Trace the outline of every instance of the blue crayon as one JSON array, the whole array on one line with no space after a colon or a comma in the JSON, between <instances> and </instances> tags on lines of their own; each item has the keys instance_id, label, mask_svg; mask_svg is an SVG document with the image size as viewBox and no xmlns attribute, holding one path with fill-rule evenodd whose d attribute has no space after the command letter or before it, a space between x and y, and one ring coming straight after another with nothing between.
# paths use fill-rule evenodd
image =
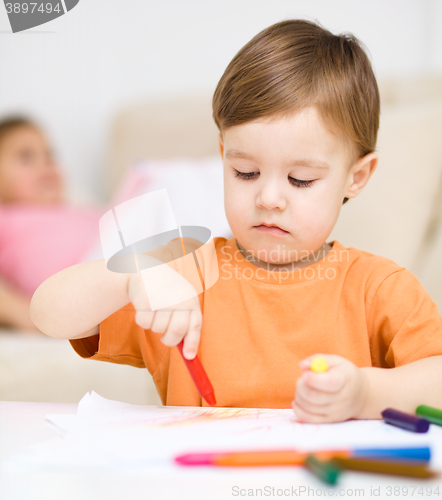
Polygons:
<instances>
[{"instance_id":1,"label":"blue crayon","mask_svg":"<svg viewBox=\"0 0 442 500\"><path fill-rule=\"evenodd\" d=\"M422 447L387 448L369 448L365 449L361 448L353 449L351 453L351 457L356 458L375 458L379 459L392 460L396 459L401 460L406 460L423 461L428 462L431 457L431 450L427 445Z\"/></svg>"},{"instance_id":2,"label":"blue crayon","mask_svg":"<svg viewBox=\"0 0 442 500\"><path fill-rule=\"evenodd\" d=\"M391 408L388 408L381 412L381 414L385 422L398 427L415 432L422 433L427 432L429 428L430 423L427 419L419 417Z\"/></svg>"}]
</instances>

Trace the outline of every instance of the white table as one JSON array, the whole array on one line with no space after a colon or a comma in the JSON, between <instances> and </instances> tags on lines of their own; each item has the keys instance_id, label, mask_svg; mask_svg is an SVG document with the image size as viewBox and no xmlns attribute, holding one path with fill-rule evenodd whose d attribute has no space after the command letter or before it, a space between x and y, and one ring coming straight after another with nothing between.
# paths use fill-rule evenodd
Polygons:
<instances>
[{"instance_id":1,"label":"white table","mask_svg":"<svg viewBox=\"0 0 442 500\"><path fill-rule=\"evenodd\" d=\"M423 480L409 479L377 474L346 472L341 476L339 484L333 488L333 495L330 488L301 467L225 468L185 468L174 466L117 473L103 470L73 470L61 471L40 469L32 470L9 470L8 465L13 457L33 444L62 435L44 419L46 414L76 413L77 404L5 402L0 402L0 500L48 500L127 499L131 500L200 499L261 498L256 490L262 488L262 498L327 498L334 496L341 498L442 498L442 479ZM394 494L394 487L404 488L399 496ZM432 495L418 494L420 488L425 492L433 491ZM306 488L312 488L309 495ZM250 491L258 495L250 496ZM439 497L436 493L439 486Z\"/></svg>"}]
</instances>

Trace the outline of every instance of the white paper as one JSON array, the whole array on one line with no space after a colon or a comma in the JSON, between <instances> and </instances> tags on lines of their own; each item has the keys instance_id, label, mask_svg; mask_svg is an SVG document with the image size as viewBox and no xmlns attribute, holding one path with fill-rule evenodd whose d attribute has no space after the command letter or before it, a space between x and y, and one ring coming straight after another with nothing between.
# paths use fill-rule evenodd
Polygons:
<instances>
[{"instance_id":1,"label":"white paper","mask_svg":"<svg viewBox=\"0 0 442 500\"><path fill-rule=\"evenodd\" d=\"M286 409L223 408L215 407L164 407L131 405L106 399L93 392L85 395L79 403L76 416L48 415L46 419L65 432L64 438L34 446L26 459L34 465L50 464L55 467L113 467L124 468L174 466L173 458L180 454L196 452L261 450L270 449L293 449L304 451L350 448L364 448L398 446L430 446L432 451L431 465L437 468L442 467L442 427L431 425L428 433L416 434L387 424L381 420L358 420L329 424L307 424L296 421L292 410Z\"/></svg>"}]
</instances>

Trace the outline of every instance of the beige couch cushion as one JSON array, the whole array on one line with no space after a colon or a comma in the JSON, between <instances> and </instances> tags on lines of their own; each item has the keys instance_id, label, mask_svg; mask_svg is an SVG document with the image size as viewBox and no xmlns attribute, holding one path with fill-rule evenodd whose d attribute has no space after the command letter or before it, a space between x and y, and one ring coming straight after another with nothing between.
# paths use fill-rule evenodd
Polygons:
<instances>
[{"instance_id":1,"label":"beige couch cushion","mask_svg":"<svg viewBox=\"0 0 442 500\"><path fill-rule=\"evenodd\" d=\"M378 142L379 164L364 190L356 197L342 207L340 217L332 233L332 239L339 239L344 245L363 249L369 252L388 257L414 272L424 241L442 183L442 101L427 101L398 106L385 106L382 111Z\"/></svg>"},{"instance_id":2,"label":"beige couch cushion","mask_svg":"<svg viewBox=\"0 0 442 500\"><path fill-rule=\"evenodd\" d=\"M378 80L378 85L381 97L381 106L392 105L398 106L404 104L410 104L413 102L420 102L428 100L442 100L442 73L426 73L403 76L385 77Z\"/></svg>"},{"instance_id":3,"label":"beige couch cushion","mask_svg":"<svg viewBox=\"0 0 442 500\"><path fill-rule=\"evenodd\" d=\"M116 114L111 124L106 179L106 197L110 200L127 168L138 159L187 158L201 158L218 153L218 130L212 118L211 100L212 96L208 93L142 101L126 107Z\"/></svg>"},{"instance_id":4,"label":"beige couch cushion","mask_svg":"<svg viewBox=\"0 0 442 500\"><path fill-rule=\"evenodd\" d=\"M37 333L29 333L0 329L0 401L35 401L77 403L89 391L93 390L107 398L134 404L148 404L161 405L161 401L156 391L152 378L146 369L138 369L134 367L94 361L84 359L77 355L67 340L56 339Z\"/></svg>"}]
</instances>

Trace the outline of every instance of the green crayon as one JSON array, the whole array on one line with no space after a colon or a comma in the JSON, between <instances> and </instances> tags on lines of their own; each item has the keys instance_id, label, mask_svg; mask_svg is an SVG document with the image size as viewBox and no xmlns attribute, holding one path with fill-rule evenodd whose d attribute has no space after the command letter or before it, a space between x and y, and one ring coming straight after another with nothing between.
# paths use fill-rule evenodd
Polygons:
<instances>
[{"instance_id":1,"label":"green crayon","mask_svg":"<svg viewBox=\"0 0 442 500\"><path fill-rule=\"evenodd\" d=\"M318 460L314 455L308 455L305 460L304 464L312 473L325 482L329 484L335 484L341 471L341 467L328 461L324 461Z\"/></svg>"},{"instance_id":2,"label":"green crayon","mask_svg":"<svg viewBox=\"0 0 442 500\"><path fill-rule=\"evenodd\" d=\"M429 406L423 405L421 405L416 408L416 415L418 415L424 417L424 418L432 423L437 424L442 426L442 410L438 409Z\"/></svg>"}]
</instances>

